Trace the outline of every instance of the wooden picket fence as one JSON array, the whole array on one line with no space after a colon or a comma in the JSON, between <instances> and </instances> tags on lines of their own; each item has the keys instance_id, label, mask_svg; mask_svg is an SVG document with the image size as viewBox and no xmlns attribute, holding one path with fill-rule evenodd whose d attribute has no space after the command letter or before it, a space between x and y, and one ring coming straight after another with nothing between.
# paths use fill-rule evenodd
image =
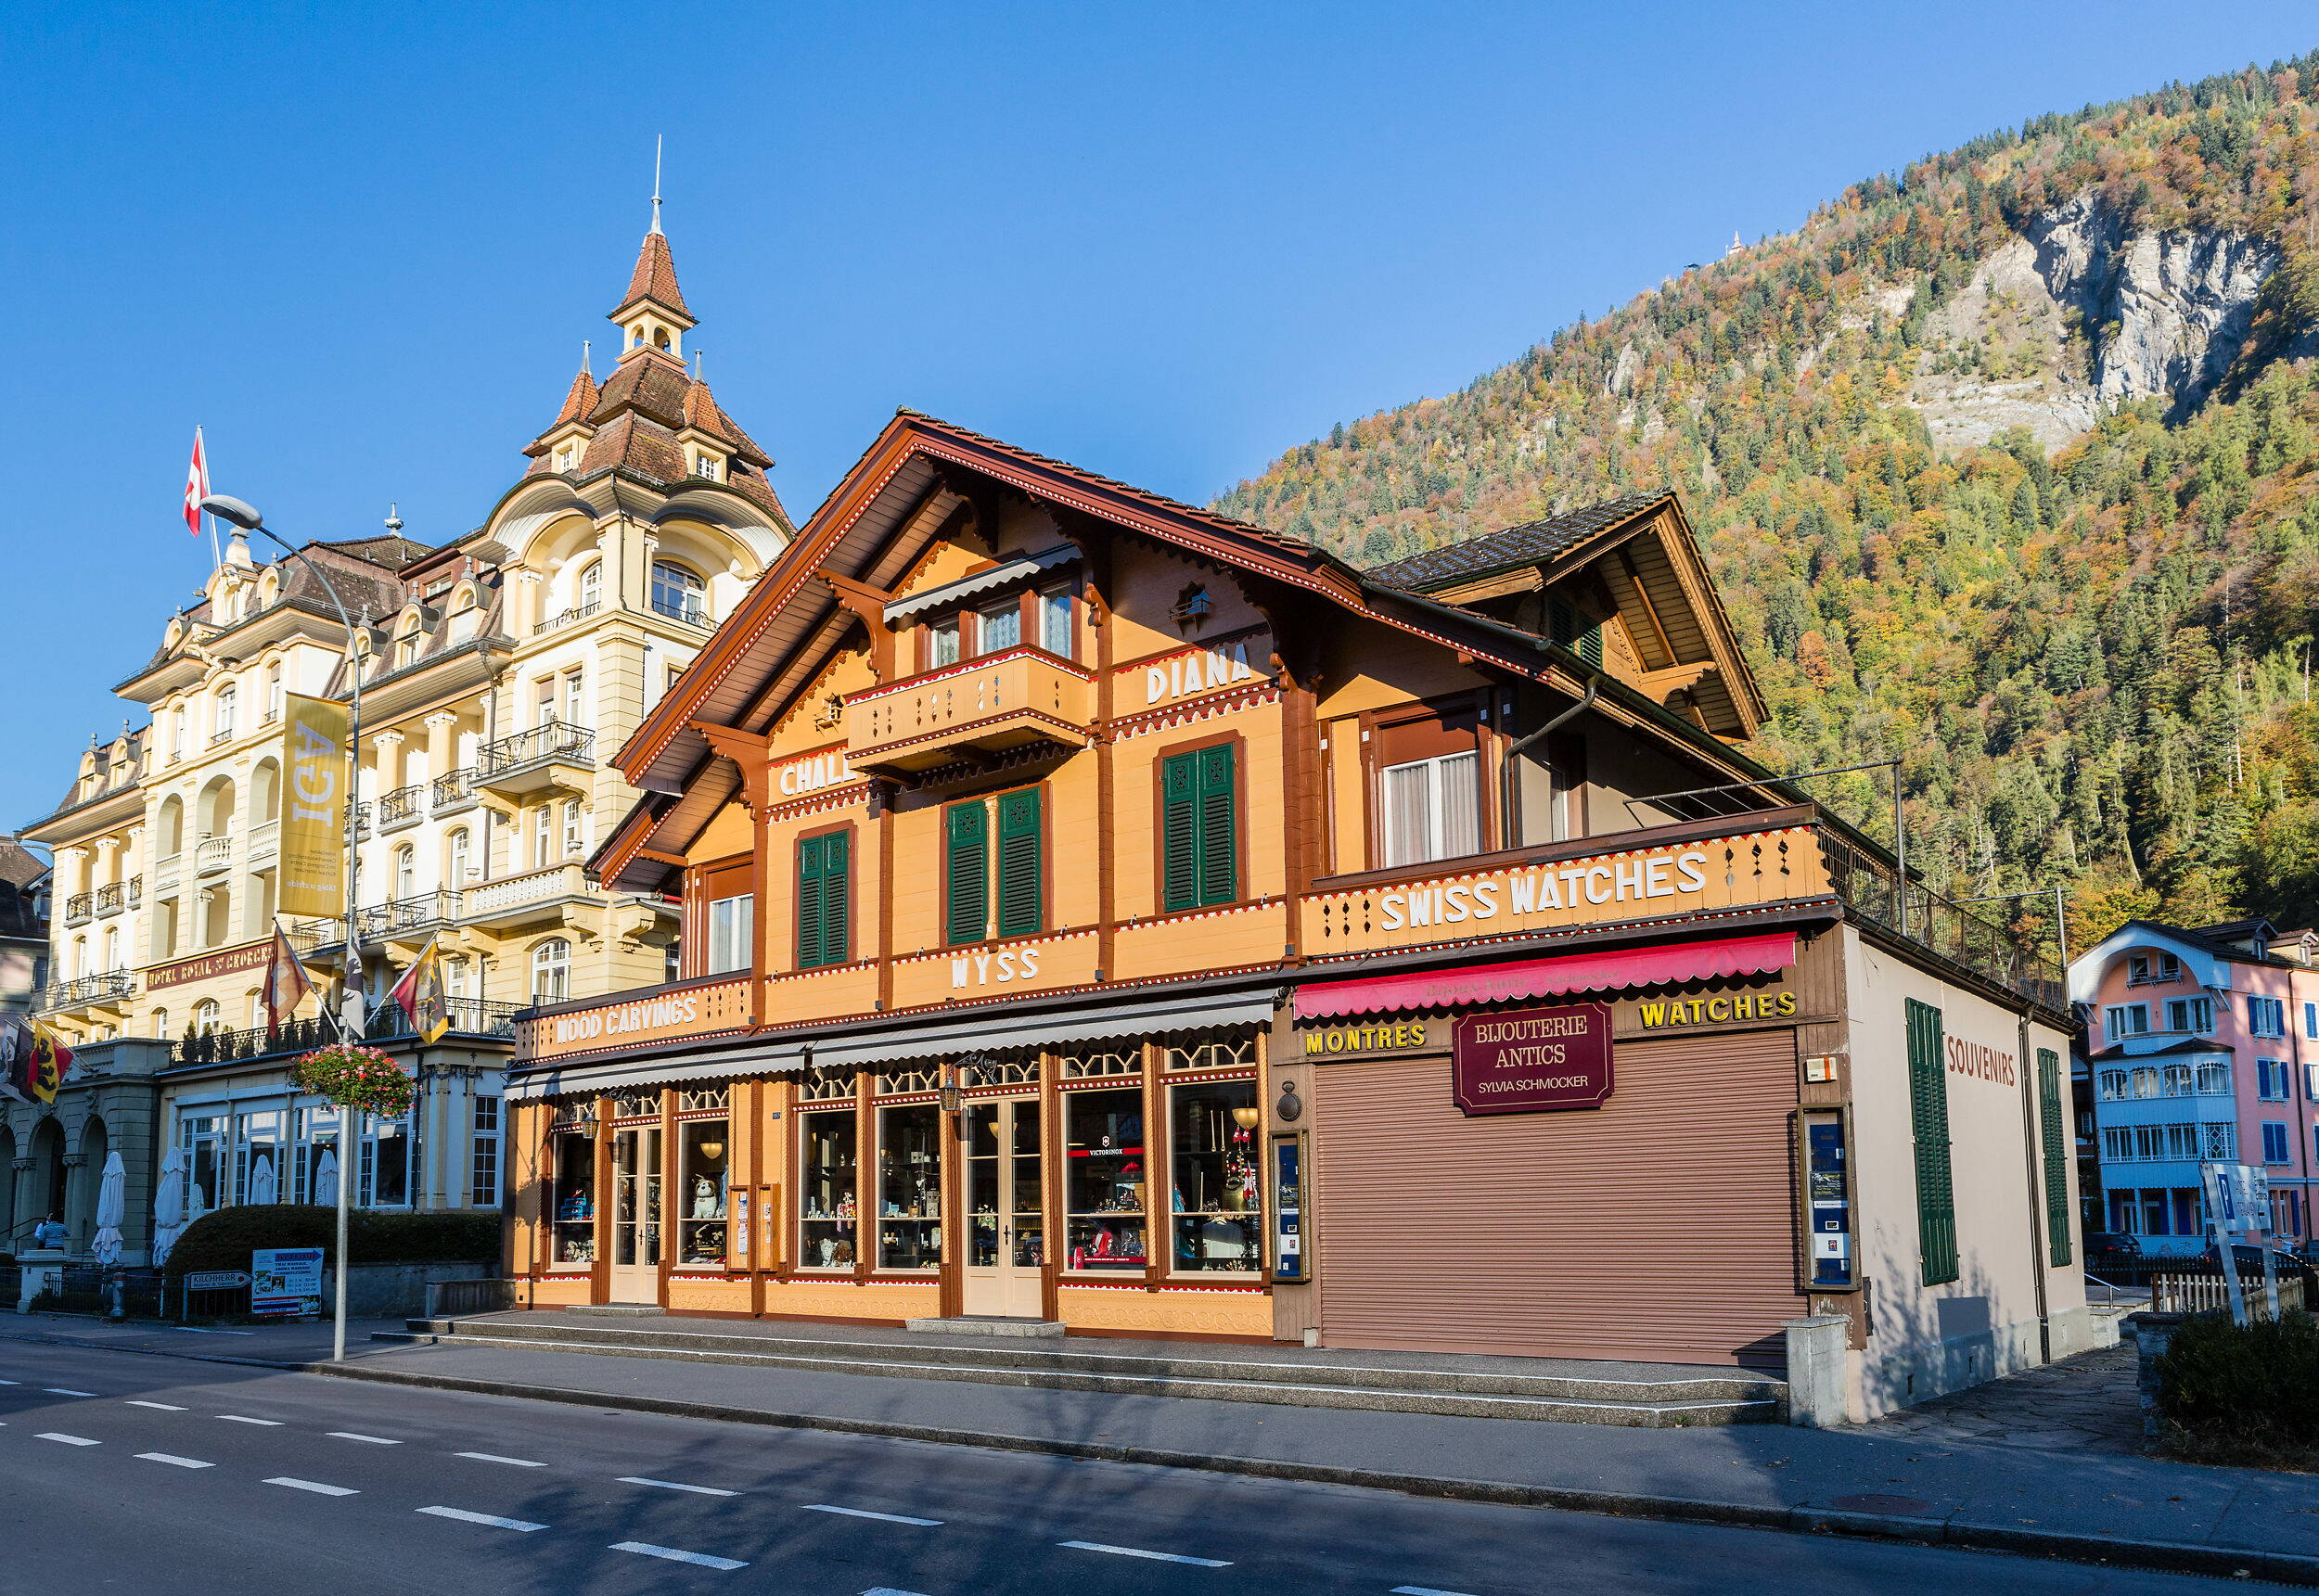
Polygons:
<instances>
[{"instance_id":1,"label":"wooden picket fence","mask_svg":"<svg viewBox=\"0 0 2319 1596\"><path fill-rule=\"evenodd\" d=\"M2153 1309L2158 1311L2185 1313L2228 1310L2229 1303L2227 1282L2220 1272L2203 1273L2160 1273L2153 1281ZM2268 1318L2268 1303L2261 1274L2242 1272L2238 1282L2250 1319ZM2281 1312L2301 1311L2304 1307L2304 1284L2300 1274L2282 1274L2276 1283Z\"/></svg>"}]
</instances>

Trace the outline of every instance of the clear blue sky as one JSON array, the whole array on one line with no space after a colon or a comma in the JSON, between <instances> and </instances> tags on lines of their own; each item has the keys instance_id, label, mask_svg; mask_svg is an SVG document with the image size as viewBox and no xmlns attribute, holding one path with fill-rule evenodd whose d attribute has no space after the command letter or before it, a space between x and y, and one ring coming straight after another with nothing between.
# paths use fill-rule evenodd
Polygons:
<instances>
[{"instance_id":1,"label":"clear blue sky","mask_svg":"<svg viewBox=\"0 0 2319 1596\"><path fill-rule=\"evenodd\" d=\"M776 487L802 518L901 402L1198 502L1339 420L1457 387L1581 314L1596 314L1728 241L1789 229L1846 183L2023 118L2295 53L2319 43L2319 13L2293 5L1393 5L959 6L87 5L15 0L5 24L0 273L12 292L12 388L0 439L6 484L0 827L46 813L90 735L122 724L109 687L147 656L210 563L177 517L194 424L207 427L216 488L257 502L286 535L357 536L399 501L411 535L436 543L472 529L513 479L621 287L647 221L653 135L668 137L667 226L719 400L777 459Z\"/></svg>"}]
</instances>

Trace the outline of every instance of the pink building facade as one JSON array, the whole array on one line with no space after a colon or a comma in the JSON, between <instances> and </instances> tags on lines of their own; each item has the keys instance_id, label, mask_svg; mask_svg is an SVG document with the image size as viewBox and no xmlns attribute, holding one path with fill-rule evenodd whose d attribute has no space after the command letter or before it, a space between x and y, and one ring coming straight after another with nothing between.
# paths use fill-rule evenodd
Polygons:
<instances>
[{"instance_id":1,"label":"pink building facade","mask_svg":"<svg viewBox=\"0 0 2319 1596\"><path fill-rule=\"evenodd\" d=\"M2101 1184L2097 1206L2088 1201L2087 1227L2133 1234L2148 1255L2196 1254L2208 1243L2198 1167L2211 1161L2250 1164L2265 1169L2271 1189L2270 1235L2284 1245L2300 1245L2314 1234L2314 1185L2319 1185L2319 933L2278 930L2260 919L2187 929L2137 919L2070 963L2070 996L2087 1013L2087 1057Z\"/></svg>"}]
</instances>

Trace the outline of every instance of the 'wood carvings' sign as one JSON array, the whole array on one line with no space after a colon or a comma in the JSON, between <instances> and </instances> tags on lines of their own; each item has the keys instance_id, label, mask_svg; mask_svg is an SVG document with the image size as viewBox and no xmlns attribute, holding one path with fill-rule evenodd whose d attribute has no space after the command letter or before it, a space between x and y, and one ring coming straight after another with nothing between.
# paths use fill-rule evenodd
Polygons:
<instances>
[{"instance_id":1,"label":"'wood carvings' sign","mask_svg":"<svg viewBox=\"0 0 2319 1596\"><path fill-rule=\"evenodd\" d=\"M1599 1107L1612 1092L1612 1013L1608 1004L1589 1003L1461 1016L1457 1021L1452 1054L1453 1094L1457 1106L1467 1116Z\"/></svg>"}]
</instances>

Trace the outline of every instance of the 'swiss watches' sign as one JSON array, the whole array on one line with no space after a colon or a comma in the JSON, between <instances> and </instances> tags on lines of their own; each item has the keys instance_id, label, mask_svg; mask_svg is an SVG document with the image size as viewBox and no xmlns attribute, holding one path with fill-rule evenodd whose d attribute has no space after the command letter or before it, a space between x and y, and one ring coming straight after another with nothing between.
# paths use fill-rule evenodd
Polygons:
<instances>
[{"instance_id":1,"label":"'swiss watches' sign","mask_svg":"<svg viewBox=\"0 0 2319 1596\"><path fill-rule=\"evenodd\" d=\"M1462 1016L1456 1021L1452 1063L1454 1101L1467 1116L1599 1107L1612 1092L1612 1011L1606 1003L1587 1003Z\"/></svg>"}]
</instances>

